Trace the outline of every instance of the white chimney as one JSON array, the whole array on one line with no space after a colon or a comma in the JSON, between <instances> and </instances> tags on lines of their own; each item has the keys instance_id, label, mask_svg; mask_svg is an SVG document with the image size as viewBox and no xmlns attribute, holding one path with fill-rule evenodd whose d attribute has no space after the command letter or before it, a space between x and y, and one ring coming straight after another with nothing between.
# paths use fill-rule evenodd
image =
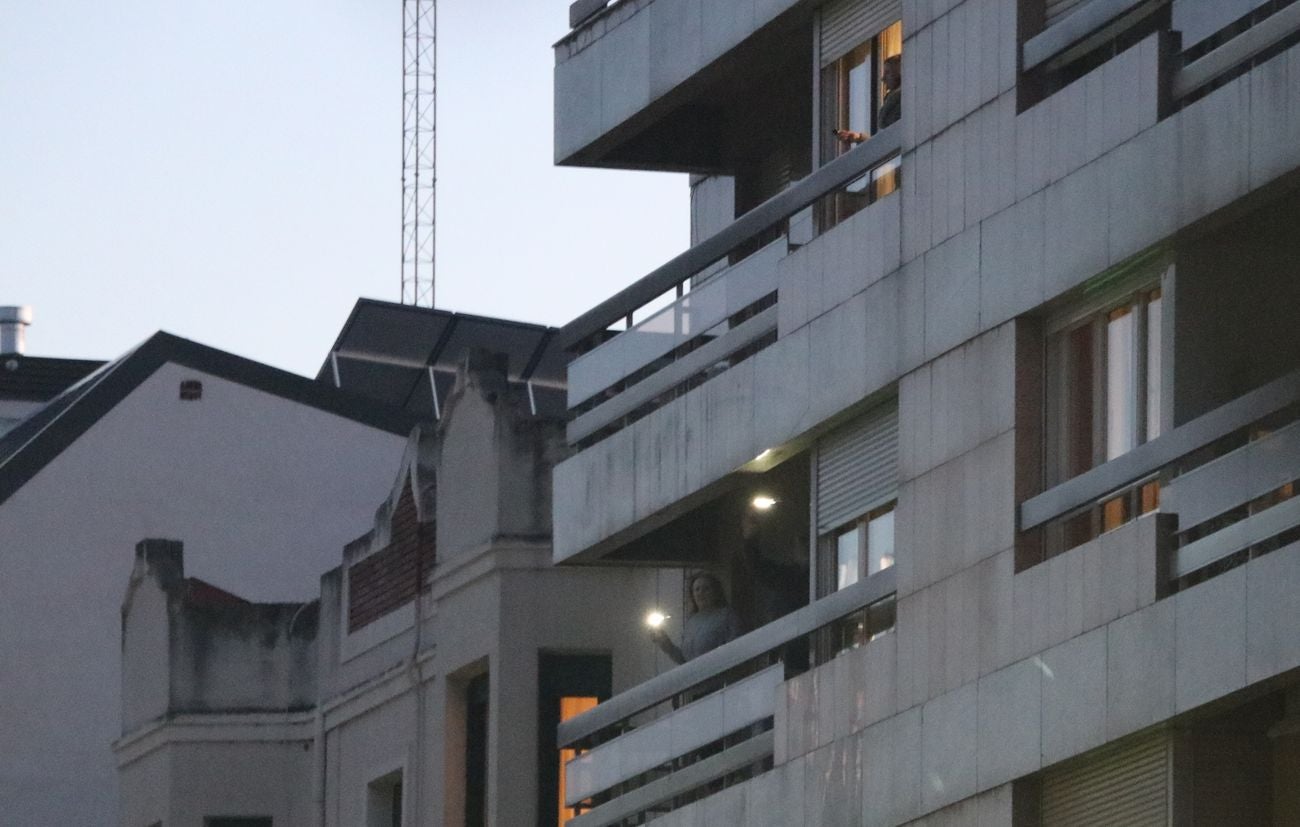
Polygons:
<instances>
[{"instance_id":1,"label":"white chimney","mask_svg":"<svg viewBox=\"0 0 1300 827\"><path fill-rule=\"evenodd\" d=\"M30 306L0 306L0 355L23 354L25 350L25 330L32 322L32 311Z\"/></svg>"}]
</instances>

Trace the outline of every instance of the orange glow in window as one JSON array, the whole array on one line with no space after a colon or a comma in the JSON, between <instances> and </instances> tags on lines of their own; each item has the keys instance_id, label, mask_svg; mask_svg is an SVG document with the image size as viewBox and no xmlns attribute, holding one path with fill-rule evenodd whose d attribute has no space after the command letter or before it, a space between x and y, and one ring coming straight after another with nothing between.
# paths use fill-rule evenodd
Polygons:
<instances>
[{"instance_id":1,"label":"orange glow in window","mask_svg":"<svg viewBox=\"0 0 1300 827\"><path fill-rule=\"evenodd\" d=\"M577 815L576 809L567 807L565 802L566 794L566 781L567 763L578 755L577 750L571 749L560 749L560 756L558 799L559 815L558 824L562 826ZM567 696L560 698L560 721L564 722L596 706L598 702L597 697L583 696Z\"/></svg>"}]
</instances>

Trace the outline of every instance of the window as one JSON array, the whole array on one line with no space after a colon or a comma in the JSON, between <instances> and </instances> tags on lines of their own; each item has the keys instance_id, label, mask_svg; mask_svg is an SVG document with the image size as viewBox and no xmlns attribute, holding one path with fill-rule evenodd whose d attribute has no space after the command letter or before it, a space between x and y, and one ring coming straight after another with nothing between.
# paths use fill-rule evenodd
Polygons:
<instances>
[{"instance_id":1,"label":"window","mask_svg":"<svg viewBox=\"0 0 1300 827\"><path fill-rule=\"evenodd\" d=\"M1159 287L1141 291L1054 334L1047 345L1049 411L1048 484L1055 485L1125 453L1159 435L1161 426L1161 360L1162 300Z\"/></svg>"},{"instance_id":2,"label":"window","mask_svg":"<svg viewBox=\"0 0 1300 827\"><path fill-rule=\"evenodd\" d=\"M831 591L847 587L866 577L893 566L894 562L894 503L890 503L842 529L834 538L836 561L835 586Z\"/></svg>"},{"instance_id":3,"label":"window","mask_svg":"<svg viewBox=\"0 0 1300 827\"><path fill-rule=\"evenodd\" d=\"M201 399L203 391L202 381L189 379L181 382L179 388L179 398L183 401L195 401Z\"/></svg>"},{"instance_id":4,"label":"window","mask_svg":"<svg viewBox=\"0 0 1300 827\"><path fill-rule=\"evenodd\" d=\"M836 130L846 130L865 139L897 120L901 113L901 68L902 35L901 22L895 21L843 52L844 32L862 28L873 26L868 15L854 22L836 20L833 5L823 15L822 35L823 65L820 76L821 120L821 163L825 164L852 149L859 140L841 140ZM865 206L897 190L899 183L899 160L895 159L844 186L843 190L825 199L819 209L819 228L825 230L844 220ZM860 9L871 4L859 4Z\"/></svg>"},{"instance_id":5,"label":"window","mask_svg":"<svg viewBox=\"0 0 1300 827\"><path fill-rule=\"evenodd\" d=\"M403 820L402 816L403 806L403 774L401 770L397 770L372 781L367 787L367 827L401 827Z\"/></svg>"},{"instance_id":6,"label":"window","mask_svg":"<svg viewBox=\"0 0 1300 827\"><path fill-rule=\"evenodd\" d=\"M892 567L896 558L894 519L897 491L898 402L893 399L820 439L816 451L816 490L818 545L817 594L824 597ZM819 642L819 660L825 661L842 650L861 645L894 626L893 598L863 608L837 622Z\"/></svg>"},{"instance_id":7,"label":"window","mask_svg":"<svg viewBox=\"0 0 1300 827\"><path fill-rule=\"evenodd\" d=\"M273 827L273 819L269 817L204 817L204 827Z\"/></svg>"},{"instance_id":8,"label":"window","mask_svg":"<svg viewBox=\"0 0 1300 827\"><path fill-rule=\"evenodd\" d=\"M464 821L465 827L482 827L487 824L487 801L489 714L489 676L485 673L471 679L466 688L466 737L464 763L466 770L465 806Z\"/></svg>"},{"instance_id":9,"label":"window","mask_svg":"<svg viewBox=\"0 0 1300 827\"><path fill-rule=\"evenodd\" d=\"M1162 359L1163 304L1161 287L1152 284L1142 288L1121 292L1054 326L1048 337L1046 357L1046 484L1050 488L1117 457L1160 435L1162 427L1164 366ZM1048 555L1074 546L1159 507L1159 481L1151 480L1106 502L1071 516L1050 530L1047 539Z\"/></svg>"},{"instance_id":10,"label":"window","mask_svg":"<svg viewBox=\"0 0 1300 827\"><path fill-rule=\"evenodd\" d=\"M559 724L588 710L610 697L612 686L612 658L608 655L575 655L544 652L539 652L538 782L539 804L538 825L563 825L579 814L576 809L565 806L566 764L577 755L577 750L557 748L556 731Z\"/></svg>"}]
</instances>

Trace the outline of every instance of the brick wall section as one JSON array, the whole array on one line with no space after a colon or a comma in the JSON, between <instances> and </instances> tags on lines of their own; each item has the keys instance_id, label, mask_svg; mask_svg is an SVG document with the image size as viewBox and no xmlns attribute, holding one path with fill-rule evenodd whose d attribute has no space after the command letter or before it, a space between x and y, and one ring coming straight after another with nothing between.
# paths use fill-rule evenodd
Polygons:
<instances>
[{"instance_id":1,"label":"brick wall section","mask_svg":"<svg viewBox=\"0 0 1300 827\"><path fill-rule=\"evenodd\" d=\"M409 481L405 486L392 516L389 545L350 567L348 573L349 583L348 628L351 633L408 603L416 596L435 560L435 524L419 522Z\"/></svg>"}]
</instances>

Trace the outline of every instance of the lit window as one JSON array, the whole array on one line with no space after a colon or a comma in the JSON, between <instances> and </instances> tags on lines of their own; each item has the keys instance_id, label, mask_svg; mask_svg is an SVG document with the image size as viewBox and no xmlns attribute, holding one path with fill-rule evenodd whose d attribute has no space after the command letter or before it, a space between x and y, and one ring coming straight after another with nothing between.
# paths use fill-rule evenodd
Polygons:
<instances>
[{"instance_id":1,"label":"lit window","mask_svg":"<svg viewBox=\"0 0 1300 827\"><path fill-rule=\"evenodd\" d=\"M895 122L901 114L902 29L900 21L895 23L826 63L820 77L822 114L821 163L826 163L851 150L856 144ZM820 206L819 227L824 230L842 221L868 204L897 190L899 183L899 163L895 159L851 182L840 192L825 199ZM837 130L845 130L860 137L846 141L837 135Z\"/></svg>"},{"instance_id":2,"label":"lit window","mask_svg":"<svg viewBox=\"0 0 1300 827\"><path fill-rule=\"evenodd\" d=\"M578 815L577 809L565 806L567 763L578 755L576 749L561 749L558 786L558 824L563 825ZM566 696L560 698L560 722L566 721L598 705L598 698L591 696Z\"/></svg>"}]
</instances>

